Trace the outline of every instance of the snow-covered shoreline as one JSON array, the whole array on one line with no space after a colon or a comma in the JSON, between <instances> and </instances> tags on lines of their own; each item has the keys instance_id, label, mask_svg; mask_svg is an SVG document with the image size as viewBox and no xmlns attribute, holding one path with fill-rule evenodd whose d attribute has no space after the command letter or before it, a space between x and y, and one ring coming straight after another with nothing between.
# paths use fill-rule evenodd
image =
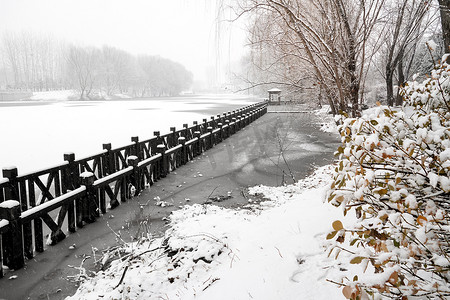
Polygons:
<instances>
[{"instance_id":1,"label":"snow-covered shoreline","mask_svg":"<svg viewBox=\"0 0 450 300\"><path fill-rule=\"evenodd\" d=\"M116 299L124 297L131 299L309 299L335 299L342 296L340 289L325 280L331 269L333 258L328 258L322 244L331 228L330 220L340 217L341 211L323 201L331 178L332 166L326 166L319 169L311 176L293 185L278 187L257 186L249 189L252 198L268 199L256 205L249 204L248 209L232 210L209 205L199 205L185 206L171 215L170 227L164 237L139 243L129 244L123 248L122 260L115 260L108 269L85 281L70 299ZM106 263L114 253L108 253L102 260Z\"/></svg>"}]
</instances>

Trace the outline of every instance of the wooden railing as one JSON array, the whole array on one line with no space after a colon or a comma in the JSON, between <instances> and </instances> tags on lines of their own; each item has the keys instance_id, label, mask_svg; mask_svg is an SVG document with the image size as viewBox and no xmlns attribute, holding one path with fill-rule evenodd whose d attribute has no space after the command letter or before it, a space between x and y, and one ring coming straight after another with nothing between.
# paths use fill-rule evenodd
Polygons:
<instances>
[{"instance_id":1,"label":"wooden railing","mask_svg":"<svg viewBox=\"0 0 450 300\"><path fill-rule=\"evenodd\" d=\"M101 215L125 202L145 188L151 186L171 172L222 141L249 124L267 112L267 102L261 102L230 112L204 119L202 123L194 122L192 126L184 124L182 129L171 128L169 133L162 135L156 130L152 138L140 141L138 137L131 137L132 144L113 149L111 144L103 144L103 151L88 157L77 159L73 153L64 154L64 163L59 165L32 173L19 175L16 167L3 168L3 179L0 178L0 279L3 275L1 263L12 269L19 269L24 266L25 258L30 259L38 252L44 252L45 244L54 245L67 237L62 225L67 225L67 231L72 233L87 224L93 222ZM44 232L50 232L46 242Z\"/></svg>"}]
</instances>

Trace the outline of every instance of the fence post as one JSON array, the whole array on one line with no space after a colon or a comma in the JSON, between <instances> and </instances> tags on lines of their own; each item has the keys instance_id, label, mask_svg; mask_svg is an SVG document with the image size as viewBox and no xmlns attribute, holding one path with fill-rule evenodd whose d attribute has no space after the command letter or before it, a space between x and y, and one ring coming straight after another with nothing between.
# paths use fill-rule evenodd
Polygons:
<instances>
[{"instance_id":1,"label":"fence post","mask_svg":"<svg viewBox=\"0 0 450 300\"><path fill-rule=\"evenodd\" d=\"M201 140L201 132L199 131L195 131L194 134L194 138L197 138L196 149L195 148L193 155L194 157L200 155L202 153Z\"/></svg>"},{"instance_id":2,"label":"fence post","mask_svg":"<svg viewBox=\"0 0 450 300\"><path fill-rule=\"evenodd\" d=\"M78 173L75 162L75 154L71 152L68 152L63 154L63 158L68 164L67 172L64 181L64 188L67 190L73 190L77 188L78 177L77 173Z\"/></svg>"},{"instance_id":3,"label":"fence post","mask_svg":"<svg viewBox=\"0 0 450 300\"><path fill-rule=\"evenodd\" d=\"M208 123L207 119L203 119L203 127L201 131L202 135L203 134L207 132Z\"/></svg>"},{"instance_id":4,"label":"fence post","mask_svg":"<svg viewBox=\"0 0 450 300\"><path fill-rule=\"evenodd\" d=\"M234 117L232 119L233 124L232 129L232 134L235 134L237 130L236 131L237 122L236 124L237 120L237 119L238 118Z\"/></svg>"},{"instance_id":5,"label":"fence post","mask_svg":"<svg viewBox=\"0 0 450 300\"><path fill-rule=\"evenodd\" d=\"M64 185L67 190L73 190L79 187L80 180L79 177L79 170L77 165L75 162L75 153L69 152L64 154L64 160L68 162L68 167L67 172L65 176ZM76 199L75 203L71 201L68 205L68 228L69 232L75 232L78 224L78 220L82 217L80 212L82 203L80 199Z\"/></svg>"},{"instance_id":6,"label":"fence post","mask_svg":"<svg viewBox=\"0 0 450 300\"><path fill-rule=\"evenodd\" d=\"M236 132L240 130L242 127L241 115L239 115L241 114L237 115L236 120Z\"/></svg>"},{"instance_id":7,"label":"fence post","mask_svg":"<svg viewBox=\"0 0 450 300\"><path fill-rule=\"evenodd\" d=\"M208 149L211 149L214 145L213 129L213 127L209 126L207 129L208 132L210 133L208 141Z\"/></svg>"},{"instance_id":8,"label":"fence post","mask_svg":"<svg viewBox=\"0 0 450 300\"><path fill-rule=\"evenodd\" d=\"M81 204L81 219L77 220L79 224L78 223L78 228L83 226L82 222L91 223L95 222L96 218L98 215L98 206L96 202L96 193L94 189L93 184L95 180L94 174L90 172L85 172L80 175L81 185L84 185L86 188L86 195L83 200ZM77 216L79 215L77 212Z\"/></svg>"},{"instance_id":9,"label":"fence post","mask_svg":"<svg viewBox=\"0 0 450 300\"><path fill-rule=\"evenodd\" d=\"M133 136L132 138L131 136L131 141L135 143L132 155L133 155L139 158L140 159L142 158L140 146L139 141L139 137L137 136Z\"/></svg>"},{"instance_id":10,"label":"fence post","mask_svg":"<svg viewBox=\"0 0 450 300\"><path fill-rule=\"evenodd\" d=\"M22 268L24 265L23 240L22 239L22 226L20 218L21 212L21 207L19 202L14 200L6 200L0 204L0 219L4 219L9 221L9 231L3 234L4 237L3 242L3 249L5 265L12 269L16 270Z\"/></svg>"},{"instance_id":11,"label":"fence post","mask_svg":"<svg viewBox=\"0 0 450 300\"><path fill-rule=\"evenodd\" d=\"M228 120L225 120L226 127L226 131L225 138L228 138L230 135L230 120L226 119Z\"/></svg>"},{"instance_id":12,"label":"fence post","mask_svg":"<svg viewBox=\"0 0 450 300\"><path fill-rule=\"evenodd\" d=\"M218 127L218 123L221 123L222 122L221 117L221 115L219 114L217 114L216 119L216 127Z\"/></svg>"},{"instance_id":13,"label":"fence post","mask_svg":"<svg viewBox=\"0 0 450 300\"><path fill-rule=\"evenodd\" d=\"M111 151L112 147L111 143L106 143L104 144L103 145L103 149L108 151L105 154L104 158L103 167L104 167L103 174L105 175L109 175L115 172L115 164L114 155Z\"/></svg>"},{"instance_id":14,"label":"fence post","mask_svg":"<svg viewBox=\"0 0 450 300\"><path fill-rule=\"evenodd\" d=\"M168 143L167 147L170 148L174 147L175 146L177 142L176 135L176 127L170 127L170 138L168 138Z\"/></svg>"},{"instance_id":15,"label":"fence post","mask_svg":"<svg viewBox=\"0 0 450 300\"><path fill-rule=\"evenodd\" d=\"M197 121L193 121L194 129L193 131L196 132L194 131L199 131L199 126Z\"/></svg>"},{"instance_id":16,"label":"fence post","mask_svg":"<svg viewBox=\"0 0 450 300\"><path fill-rule=\"evenodd\" d=\"M180 144L182 145L181 150L181 164L184 165L186 164L188 160L188 156L186 144L186 138L184 137L179 137L178 140L178 144Z\"/></svg>"},{"instance_id":17,"label":"fence post","mask_svg":"<svg viewBox=\"0 0 450 300\"><path fill-rule=\"evenodd\" d=\"M219 131L219 135L217 143L219 143L223 141L224 137L223 123L218 123L218 128L220 129Z\"/></svg>"},{"instance_id":18,"label":"fence post","mask_svg":"<svg viewBox=\"0 0 450 300\"><path fill-rule=\"evenodd\" d=\"M165 154L166 148L164 144L159 144L157 147L157 152L161 154L161 160L160 169L160 173L162 178L166 177L167 173L167 169L166 164L167 159Z\"/></svg>"},{"instance_id":19,"label":"fence post","mask_svg":"<svg viewBox=\"0 0 450 300\"><path fill-rule=\"evenodd\" d=\"M129 156L127 159L128 166L132 166L133 168L133 172L130 179L130 184L135 187L134 188L134 192L131 191L131 187L129 185L127 193L129 199L130 198L136 195L138 195L141 190L140 174L138 165L139 161L139 158L135 156Z\"/></svg>"},{"instance_id":20,"label":"fence post","mask_svg":"<svg viewBox=\"0 0 450 300\"><path fill-rule=\"evenodd\" d=\"M157 142L157 146L158 145L161 143L160 132L161 131L154 131L153 134L156 138Z\"/></svg>"},{"instance_id":21,"label":"fence post","mask_svg":"<svg viewBox=\"0 0 450 300\"><path fill-rule=\"evenodd\" d=\"M3 177L8 179L9 180L9 184L7 188L5 190L5 199L19 199L19 193L17 181L18 171L16 167L14 166L10 166L12 167L7 167L2 169L2 171Z\"/></svg>"},{"instance_id":22,"label":"fence post","mask_svg":"<svg viewBox=\"0 0 450 300\"><path fill-rule=\"evenodd\" d=\"M189 128L188 130L189 125L186 123L184 124L183 125L183 130L181 136L186 138L187 140L189 136Z\"/></svg>"}]
</instances>

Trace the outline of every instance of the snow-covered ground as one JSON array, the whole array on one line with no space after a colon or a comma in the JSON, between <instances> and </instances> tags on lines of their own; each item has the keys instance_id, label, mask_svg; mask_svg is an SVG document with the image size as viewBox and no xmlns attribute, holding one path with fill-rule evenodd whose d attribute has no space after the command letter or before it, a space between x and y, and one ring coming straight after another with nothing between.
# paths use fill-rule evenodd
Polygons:
<instances>
[{"instance_id":1,"label":"snow-covered ground","mask_svg":"<svg viewBox=\"0 0 450 300\"><path fill-rule=\"evenodd\" d=\"M198 205L187 206L171 215L171 225L164 237L127 245L121 254L122 260L115 260L107 270L84 282L75 295L67 299L268 299L335 299L342 298L341 290L335 285L326 281L327 277L340 272L332 267L334 258L328 258L322 245L326 235L331 229L331 220L341 217L342 212L323 201L330 180L331 167L327 166L317 170L314 175L293 185L282 187L273 187L257 186L250 189L251 197L248 208L237 210ZM107 263L114 253L110 252L102 258L102 263Z\"/></svg>"},{"instance_id":2,"label":"snow-covered ground","mask_svg":"<svg viewBox=\"0 0 450 300\"><path fill-rule=\"evenodd\" d=\"M316 170L315 174L292 185L279 187L256 186L249 189L248 206L241 209L228 209L210 205L187 205L171 214L169 228L163 237L152 238L123 246L120 253L116 250L104 253L103 257L97 257L99 263L111 266L83 283L69 300L82 299L240 299L335 299L344 298L340 288L326 279L342 277L342 270L335 265L334 257L328 257L325 248L326 235L331 231L333 220L342 219L342 211L324 201L334 167L326 166ZM332 121L332 117L324 115L324 122Z\"/></svg>"},{"instance_id":3,"label":"snow-covered ground","mask_svg":"<svg viewBox=\"0 0 450 300\"><path fill-rule=\"evenodd\" d=\"M17 166L20 174L46 168L63 162L63 153L68 152L75 152L77 159L101 152L103 143L112 143L113 148L129 144L131 136L138 136L142 140L152 137L154 131L168 132L171 127L181 128L184 123L191 125L193 121L200 121L213 115L248 105L260 100L254 98L225 95L191 96L171 98L159 98L146 100L134 99L103 101L68 101L74 92L68 91L34 93L34 101L0 102L0 168L12 166Z\"/></svg>"},{"instance_id":4,"label":"snow-covered ground","mask_svg":"<svg viewBox=\"0 0 450 300\"><path fill-rule=\"evenodd\" d=\"M33 94L30 98L25 100L35 100L44 101L48 100L59 101L75 100L79 100L80 96L79 92L75 90L54 90L56 91L33 92ZM93 98L96 99L108 100L113 99L127 99L132 98L128 95L122 94L115 94L111 96L104 92L97 92Z\"/></svg>"},{"instance_id":5,"label":"snow-covered ground","mask_svg":"<svg viewBox=\"0 0 450 300\"><path fill-rule=\"evenodd\" d=\"M121 249L105 253L99 262L111 266L83 283L75 294L67 299L300 299L333 299L342 298L342 290L325 279L339 277L341 270L334 268L334 257L329 258L324 251L325 236L331 229L332 221L342 217L342 211L323 201L331 179L331 165L317 170L315 174L293 185L282 187L257 186L250 189L251 197L247 208L237 210L198 205L186 206L172 214L169 229L164 236L126 245ZM113 147L128 143L131 136L150 137L154 130L166 130L171 126L179 126L183 123L200 120L204 117L197 107L209 112L215 107L215 102L208 96L196 99L201 101L201 105L194 105L188 100L177 99L172 101L158 100L147 101L135 100L113 101L50 101L49 97L42 101L26 102L22 105L0 105L0 132L5 146L0 147L0 166L14 163L23 172L61 162L62 152L73 151L79 157L100 151L102 142L111 142ZM248 105L248 99L227 101L240 106ZM13 131L7 124L15 124ZM221 97L214 99L222 101L227 100Z\"/></svg>"},{"instance_id":6,"label":"snow-covered ground","mask_svg":"<svg viewBox=\"0 0 450 300\"><path fill-rule=\"evenodd\" d=\"M55 91L35 92L34 91L32 96L28 99L23 99L26 100L35 100L44 101L48 100L59 101L76 100L79 99L79 96L75 90L57 90Z\"/></svg>"}]
</instances>

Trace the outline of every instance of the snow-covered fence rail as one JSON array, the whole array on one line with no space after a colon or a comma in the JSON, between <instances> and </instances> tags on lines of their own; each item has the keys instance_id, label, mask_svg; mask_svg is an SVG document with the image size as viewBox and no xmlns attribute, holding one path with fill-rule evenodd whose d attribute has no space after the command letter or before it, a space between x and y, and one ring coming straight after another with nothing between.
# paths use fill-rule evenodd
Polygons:
<instances>
[{"instance_id":1,"label":"snow-covered fence rail","mask_svg":"<svg viewBox=\"0 0 450 300\"><path fill-rule=\"evenodd\" d=\"M138 137L131 137L132 144L113 149L111 144L103 144L102 152L76 160L74 152L64 154L64 163L40 171L19 175L16 167L3 168L2 173L4 178L0 180L0 278L3 277L2 263L12 269L22 268L26 259L30 259L38 252L43 252L46 244L53 245L63 240L68 232L73 232L87 224L93 222L102 214L107 213L107 208L113 209L139 193L143 189L152 185L174 170L192 160L203 152L213 147L252 122L267 112L267 102L260 102L234 111L211 117L200 122L194 122L192 126L184 124L182 130L171 127L169 133L165 134L155 131L152 138L140 141ZM67 225L67 230L62 229Z\"/></svg>"}]
</instances>

